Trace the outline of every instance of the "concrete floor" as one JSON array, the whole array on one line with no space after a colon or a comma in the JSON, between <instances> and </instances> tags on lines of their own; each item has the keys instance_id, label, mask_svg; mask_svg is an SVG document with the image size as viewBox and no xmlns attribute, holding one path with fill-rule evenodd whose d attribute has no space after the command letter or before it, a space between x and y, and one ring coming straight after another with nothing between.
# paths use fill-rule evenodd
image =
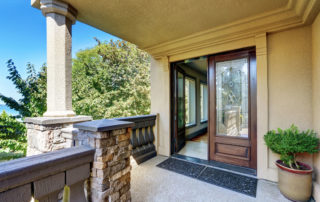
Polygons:
<instances>
[{"instance_id":1,"label":"concrete floor","mask_svg":"<svg viewBox=\"0 0 320 202\"><path fill-rule=\"evenodd\" d=\"M165 160L168 157L158 156L140 165L132 163L131 186L132 201L135 202L207 202L236 202L240 201L247 202L253 201L270 202L268 201L284 202L289 201L280 194L276 184L259 179L257 191L257 197L255 198L207 183L182 175L156 167L156 165Z\"/></svg>"}]
</instances>

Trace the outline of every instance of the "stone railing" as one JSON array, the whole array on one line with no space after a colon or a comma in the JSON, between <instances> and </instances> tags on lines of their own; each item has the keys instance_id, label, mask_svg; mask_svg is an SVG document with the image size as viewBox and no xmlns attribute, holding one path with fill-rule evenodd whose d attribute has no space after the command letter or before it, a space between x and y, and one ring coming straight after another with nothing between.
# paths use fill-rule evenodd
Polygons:
<instances>
[{"instance_id":1,"label":"stone railing","mask_svg":"<svg viewBox=\"0 0 320 202\"><path fill-rule=\"evenodd\" d=\"M132 127L132 131L130 133L130 140L132 147L132 155L135 160L139 164L157 155L156 150L154 143L155 138L153 130L154 126L155 128L156 115L143 115L141 116L136 116L130 117L118 118L115 120L123 121L127 121L135 123L136 124Z\"/></svg>"},{"instance_id":2,"label":"stone railing","mask_svg":"<svg viewBox=\"0 0 320 202\"><path fill-rule=\"evenodd\" d=\"M153 129L155 125L156 115L146 115L142 116L113 119L106 119L90 121L86 121L87 117L61 118L30 118L26 120L28 128L28 142L30 151L43 152L47 153L32 156L7 162L0 164L0 201L29 201L32 195L36 200L43 201L56 201L64 196L64 201L118 201L131 201L130 186L130 174L131 170L130 159L131 154L135 157L138 163L140 163L156 155L155 147L153 143L155 139ZM87 179L86 185L87 189L84 189L84 183ZM63 148L72 146L72 148L64 149Z\"/></svg>"},{"instance_id":3,"label":"stone railing","mask_svg":"<svg viewBox=\"0 0 320 202\"><path fill-rule=\"evenodd\" d=\"M94 159L94 149L86 146L81 146L47 153L23 158L2 163L0 163L0 201L5 201L16 202L14 201L25 202L30 201L32 197L36 200L40 201L57 201L63 197L63 201L76 201L81 202L87 200L85 195L84 182L90 177L90 164ZM67 194L64 194L64 190L68 190Z\"/></svg>"}]
</instances>

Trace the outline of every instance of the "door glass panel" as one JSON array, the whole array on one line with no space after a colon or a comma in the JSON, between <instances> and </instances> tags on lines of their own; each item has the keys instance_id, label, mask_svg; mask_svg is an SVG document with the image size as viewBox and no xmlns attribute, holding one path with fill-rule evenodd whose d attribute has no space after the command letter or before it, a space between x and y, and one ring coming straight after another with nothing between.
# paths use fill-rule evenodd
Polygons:
<instances>
[{"instance_id":1,"label":"door glass panel","mask_svg":"<svg viewBox=\"0 0 320 202\"><path fill-rule=\"evenodd\" d=\"M177 116L178 122L178 129L184 128L185 123L184 116L185 118L184 113L185 113L184 110L184 77L182 73L178 72L177 71L178 75L177 87L178 93L177 92L178 97L178 101L177 99L178 104L177 108L177 112L178 118Z\"/></svg>"},{"instance_id":2,"label":"door glass panel","mask_svg":"<svg viewBox=\"0 0 320 202\"><path fill-rule=\"evenodd\" d=\"M248 138L248 70L248 62L247 58L241 58L243 59L238 59L220 62L216 62L216 130L216 134L226 136L241 137Z\"/></svg>"}]
</instances>

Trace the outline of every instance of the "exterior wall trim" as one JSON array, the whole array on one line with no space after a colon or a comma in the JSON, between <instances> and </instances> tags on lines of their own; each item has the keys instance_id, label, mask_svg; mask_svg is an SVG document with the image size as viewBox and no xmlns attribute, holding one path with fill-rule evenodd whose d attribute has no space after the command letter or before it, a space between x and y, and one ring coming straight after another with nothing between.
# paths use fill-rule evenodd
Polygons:
<instances>
[{"instance_id":1,"label":"exterior wall trim","mask_svg":"<svg viewBox=\"0 0 320 202\"><path fill-rule=\"evenodd\" d=\"M274 32L280 31L291 28L304 25L309 24L313 21L320 9L320 2L315 0L305 1L293 0L289 0L287 6L279 9L256 16L237 21L229 24L220 26L204 31L193 34L192 35L175 40L150 47L140 47L150 53L155 59L159 59L164 56L174 57L177 55L186 53L198 50L198 49L226 43L233 41L255 36L261 33Z\"/></svg>"}]
</instances>

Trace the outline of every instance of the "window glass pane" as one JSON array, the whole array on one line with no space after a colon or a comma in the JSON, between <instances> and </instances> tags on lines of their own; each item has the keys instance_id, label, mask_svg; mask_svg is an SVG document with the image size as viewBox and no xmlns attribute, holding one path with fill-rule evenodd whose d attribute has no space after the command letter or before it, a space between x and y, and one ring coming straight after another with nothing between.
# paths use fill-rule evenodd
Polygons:
<instances>
[{"instance_id":1,"label":"window glass pane","mask_svg":"<svg viewBox=\"0 0 320 202\"><path fill-rule=\"evenodd\" d=\"M196 123L196 99L195 80L190 78L186 78L185 81L185 115L186 125L191 125Z\"/></svg>"},{"instance_id":2,"label":"window glass pane","mask_svg":"<svg viewBox=\"0 0 320 202\"><path fill-rule=\"evenodd\" d=\"M178 83L177 81L178 86L177 91L178 89L178 109L177 107L178 113L178 129L184 128L185 125L184 120L184 108L183 103L184 99L183 94L183 87L184 89L183 83L184 77L182 73L178 72Z\"/></svg>"},{"instance_id":3,"label":"window glass pane","mask_svg":"<svg viewBox=\"0 0 320 202\"><path fill-rule=\"evenodd\" d=\"M216 107L217 135L235 136L242 137L248 137L248 63L247 58L239 59L221 62L216 62Z\"/></svg>"},{"instance_id":4,"label":"window glass pane","mask_svg":"<svg viewBox=\"0 0 320 202\"><path fill-rule=\"evenodd\" d=\"M201 117L201 121L207 121L208 119L208 92L207 88L208 89L206 84L200 84L200 103Z\"/></svg>"}]
</instances>

